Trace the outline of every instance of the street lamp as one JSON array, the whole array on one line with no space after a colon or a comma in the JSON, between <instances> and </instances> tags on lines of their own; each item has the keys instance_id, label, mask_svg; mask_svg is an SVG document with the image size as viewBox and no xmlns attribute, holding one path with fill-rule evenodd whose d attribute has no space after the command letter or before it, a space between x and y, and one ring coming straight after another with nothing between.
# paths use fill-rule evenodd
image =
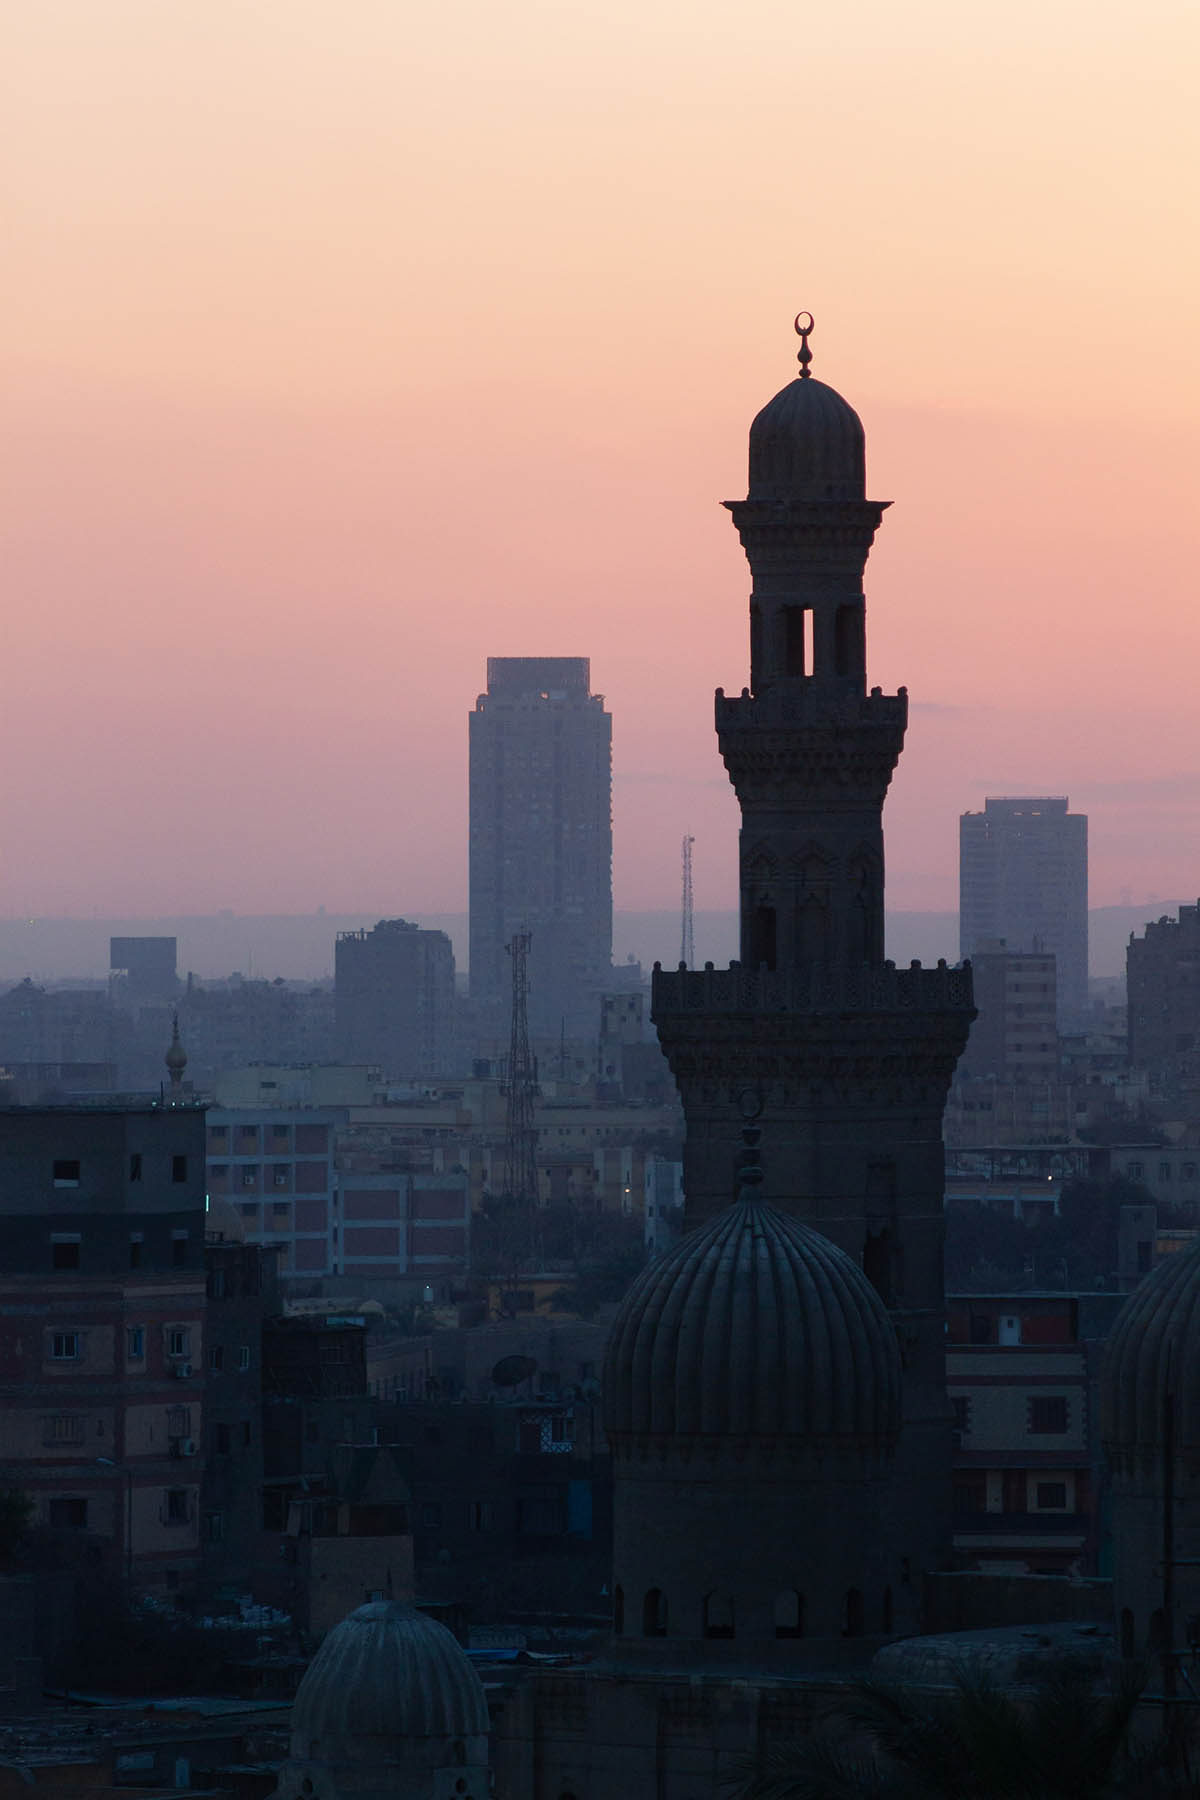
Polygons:
<instances>
[{"instance_id":1,"label":"street lamp","mask_svg":"<svg viewBox=\"0 0 1200 1800\"><path fill-rule=\"evenodd\" d=\"M124 1475L126 1483L127 1497L125 1538L125 1559L126 1581L128 1593L132 1596L133 1574L133 1475L130 1469L107 1457L96 1457L96 1463Z\"/></svg>"}]
</instances>

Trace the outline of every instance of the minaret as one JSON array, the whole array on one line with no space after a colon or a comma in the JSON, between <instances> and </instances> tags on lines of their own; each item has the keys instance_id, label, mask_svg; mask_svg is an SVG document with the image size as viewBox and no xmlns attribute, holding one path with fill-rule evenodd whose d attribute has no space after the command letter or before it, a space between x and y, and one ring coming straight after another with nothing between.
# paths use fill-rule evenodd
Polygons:
<instances>
[{"instance_id":1,"label":"minaret","mask_svg":"<svg viewBox=\"0 0 1200 1800\"><path fill-rule=\"evenodd\" d=\"M823 1232L858 1262L891 1314L903 1358L903 1425L890 1507L912 1583L896 1596L897 1630L916 1625L920 1569L938 1565L950 1541L950 1414L944 1380L943 1113L948 1087L974 1015L969 967L898 970L884 959L882 806L906 734L907 696L867 689L863 568L887 503L866 499L864 432L852 407L810 374L812 315L801 314L800 374L758 414L751 427L748 498L728 504L751 566L750 684L737 699L716 695L717 740L740 802L741 961L724 970L654 972L651 1013L680 1090L686 1121L684 1179L688 1223L696 1226L726 1204L743 1127L750 1120L762 1127L766 1201Z\"/></svg>"},{"instance_id":2,"label":"minaret","mask_svg":"<svg viewBox=\"0 0 1200 1800\"><path fill-rule=\"evenodd\" d=\"M177 1010L172 1016L172 1038L164 1057L169 1079L169 1087L165 1097L169 1104L176 1105L182 1103L185 1098L183 1084L188 1058L180 1036Z\"/></svg>"}]
</instances>

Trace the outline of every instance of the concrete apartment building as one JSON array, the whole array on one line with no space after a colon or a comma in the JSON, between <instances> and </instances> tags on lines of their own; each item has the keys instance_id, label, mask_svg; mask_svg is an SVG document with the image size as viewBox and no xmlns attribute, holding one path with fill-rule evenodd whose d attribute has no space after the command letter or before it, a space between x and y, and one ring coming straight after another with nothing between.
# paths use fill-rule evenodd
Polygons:
<instances>
[{"instance_id":1,"label":"concrete apartment building","mask_svg":"<svg viewBox=\"0 0 1200 1800\"><path fill-rule=\"evenodd\" d=\"M335 1205L335 1131L346 1116L345 1110L326 1106L292 1110L283 1106L256 1106L210 1109L207 1120L207 1177L209 1194L232 1203L240 1217L247 1242L270 1245L278 1252L280 1277L320 1276L334 1272L339 1262L338 1227Z\"/></svg>"},{"instance_id":2,"label":"concrete apartment building","mask_svg":"<svg viewBox=\"0 0 1200 1800\"><path fill-rule=\"evenodd\" d=\"M7 1109L0 1112L0 1442L4 1482L30 1494L41 1526L98 1546L114 1570L139 1587L186 1591L195 1584L200 1562L199 1470L204 1432L205 1292L204 1113L199 1107L173 1105Z\"/></svg>"},{"instance_id":3,"label":"concrete apartment building","mask_svg":"<svg viewBox=\"0 0 1200 1800\"><path fill-rule=\"evenodd\" d=\"M960 819L960 955L971 958L984 940L1003 939L1009 952L1054 954L1057 964L1059 1029L1085 1016L1088 996L1087 815L1069 813L1067 797L1046 797L987 797L983 813L964 813Z\"/></svg>"},{"instance_id":4,"label":"concrete apartment building","mask_svg":"<svg viewBox=\"0 0 1200 1800\"><path fill-rule=\"evenodd\" d=\"M591 694L589 658L492 657L487 664L487 691L479 696L470 719L470 998L478 1040L499 1047L506 1041L510 1016L511 964L505 948L519 929L533 934L529 960L529 1021L532 1034L543 1039L594 1037L597 997L611 982L612 931L611 724L602 696Z\"/></svg>"},{"instance_id":5,"label":"concrete apartment building","mask_svg":"<svg viewBox=\"0 0 1200 1800\"><path fill-rule=\"evenodd\" d=\"M1095 1392L1101 1349L1124 1296L1117 1294L1023 1293L1016 1295L948 1295L947 1383L955 1418L954 1483L954 1549L976 1568L998 1572L1044 1574L1097 1573L1101 1554L1101 1449Z\"/></svg>"},{"instance_id":6,"label":"concrete apartment building","mask_svg":"<svg viewBox=\"0 0 1200 1800\"><path fill-rule=\"evenodd\" d=\"M339 931L335 947L335 1007L337 1056L345 1062L377 1064L388 1078L443 1076L453 1070L455 1058L455 965L451 941L444 932L424 929L403 919L382 920L370 931Z\"/></svg>"},{"instance_id":7,"label":"concrete apartment building","mask_svg":"<svg viewBox=\"0 0 1200 1800\"><path fill-rule=\"evenodd\" d=\"M1136 1068L1162 1073L1194 1071L1200 1064L1200 900L1194 905L1180 906L1177 920L1166 917L1146 924L1142 937L1132 936L1126 952L1129 1062Z\"/></svg>"},{"instance_id":8,"label":"concrete apartment building","mask_svg":"<svg viewBox=\"0 0 1200 1800\"><path fill-rule=\"evenodd\" d=\"M1006 1083L1023 1084L1057 1081L1059 1070L1056 977L1056 959L1054 954L1010 951L1002 940L980 939L971 955L977 1015L956 1073L957 1081L990 1077Z\"/></svg>"}]
</instances>

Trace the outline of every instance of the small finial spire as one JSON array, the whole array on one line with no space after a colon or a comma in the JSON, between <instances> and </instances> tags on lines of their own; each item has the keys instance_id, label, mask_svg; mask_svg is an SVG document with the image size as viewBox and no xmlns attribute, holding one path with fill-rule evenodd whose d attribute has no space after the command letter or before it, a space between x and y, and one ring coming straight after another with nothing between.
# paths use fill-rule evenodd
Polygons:
<instances>
[{"instance_id":1,"label":"small finial spire","mask_svg":"<svg viewBox=\"0 0 1200 1800\"><path fill-rule=\"evenodd\" d=\"M801 339L801 347L797 359L800 365L800 379L810 379L809 365L812 360L812 353L809 347L808 338L814 326L814 320L811 312L803 311L797 314L795 321L795 331Z\"/></svg>"},{"instance_id":2,"label":"small finial spire","mask_svg":"<svg viewBox=\"0 0 1200 1800\"><path fill-rule=\"evenodd\" d=\"M758 1147L761 1137L761 1130L754 1126L746 1126L742 1134L743 1145L736 1176L738 1201L750 1202L757 1198L757 1190L763 1180L760 1153Z\"/></svg>"},{"instance_id":3,"label":"small finial spire","mask_svg":"<svg viewBox=\"0 0 1200 1800\"><path fill-rule=\"evenodd\" d=\"M174 1011L172 1017L172 1038L164 1059L169 1074L171 1094L177 1097L182 1091L183 1076L187 1065L188 1059L180 1038L178 1012Z\"/></svg>"}]
</instances>

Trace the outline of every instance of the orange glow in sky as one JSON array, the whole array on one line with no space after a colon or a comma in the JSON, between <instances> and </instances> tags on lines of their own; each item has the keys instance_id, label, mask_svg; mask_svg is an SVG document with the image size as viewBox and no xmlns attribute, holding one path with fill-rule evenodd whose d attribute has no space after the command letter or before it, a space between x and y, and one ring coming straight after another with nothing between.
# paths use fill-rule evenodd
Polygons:
<instances>
[{"instance_id":1,"label":"orange glow in sky","mask_svg":"<svg viewBox=\"0 0 1200 1800\"><path fill-rule=\"evenodd\" d=\"M7 329L1 351L0 537L6 605L0 913L460 909L466 896L466 721L490 654L586 654L614 716L615 901L628 909L677 904L679 838L695 834L697 906L735 904L737 813L712 736L712 690L747 680L747 569L721 500L743 496L749 419L794 372L793 313L812 308L814 373L841 390L865 419L870 496L892 501L867 569L870 681L910 689L911 731L886 813L892 906L956 905L956 816L991 792L1061 792L1090 814L1093 904L1200 892L1196 570L1198 13L1192 2L849 0L818 10L783 0L461 0L436 7L381 0L40 0L9 11L0 79Z\"/></svg>"}]
</instances>

